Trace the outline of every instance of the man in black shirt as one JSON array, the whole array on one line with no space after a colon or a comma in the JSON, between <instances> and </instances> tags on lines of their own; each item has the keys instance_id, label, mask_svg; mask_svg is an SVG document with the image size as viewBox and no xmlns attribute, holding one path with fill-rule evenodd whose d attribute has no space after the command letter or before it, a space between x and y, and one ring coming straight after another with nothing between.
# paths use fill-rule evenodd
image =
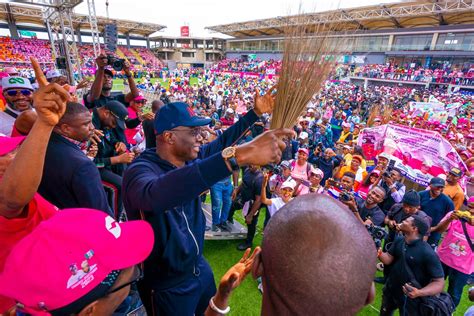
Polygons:
<instances>
[{"instance_id":1,"label":"man in black shirt","mask_svg":"<svg viewBox=\"0 0 474 316\"><path fill-rule=\"evenodd\" d=\"M258 219L260 207L262 206L261 199L261 188L263 180L263 175L258 166L250 165L245 171L242 178L242 182L235 192L235 196L240 200L242 204L249 202L248 212L245 218L248 227L247 238L243 243L238 245L238 250L245 250L252 246L253 239L255 235ZM238 207L235 202L233 203L229 214L229 220L232 222L233 214ZM240 205L242 208L244 205Z\"/></svg>"},{"instance_id":2,"label":"man in black shirt","mask_svg":"<svg viewBox=\"0 0 474 316\"><path fill-rule=\"evenodd\" d=\"M400 224L406 219L415 214L421 216L431 225L431 219L424 211L419 210L420 204L420 198L418 193L414 190L409 190L404 195L401 203L394 204L390 209L386 217L385 218L384 223L388 226L389 230L389 234L385 243L386 247L390 243L394 241L397 231L398 224ZM429 236L429 231L428 231L426 236Z\"/></svg>"},{"instance_id":3,"label":"man in black shirt","mask_svg":"<svg viewBox=\"0 0 474 316\"><path fill-rule=\"evenodd\" d=\"M378 205L385 197L385 190L379 186L375 186L369 191L366 201L358 197L353 197L348 201L341 201L347 205L359 220L365 225L370 225L381 226L384 221L384 214Z\"/></svg>"},{"instance_id":4,"label":"man in black shirt","mask_svg":"<svg viewBox=\"0 0 474 316\"><path fill-rule=\"evenodd\" d=\"M399 230L403 233L404 238L396 239L386 253L379 250L378 257L385 266L392 265L392 269L387 279L383 292L382 303L380 315L393 315L394 310L399 309L401 315L418 315L418 301L416 298L427 296L432 296L441 293L444 287L444 275L440 260L429 244L423 241L423 237L429 230L430 226L423 217L417 215L413 215L406 219L399 225ZM411 283L416 281L410 278L406 266L412 270L417 283L419 283L420 288L416 287Z\"/></svg>"},{"instance_id":5,"label":"man in black shirt","mask_svg":"<svg viewBox=\"0 0 474 316\"><path fill-rule=\"evenodd\" d=\"M96 58L97 70L95 75L95 79L91 87L91 89L84 97L84 103L87 108L91 109L95 107L100 107L106 104L107 102L115 100L120 102L127 106L133 98L138 97L140 93L136 86L134 79L130 71L130 66L128 62L124 62L123 70L127 78L130 91L128 94L118 93L112 93L113 81L114 76L111 70L105 68L107 65L107 58L105 55L101 55Z\"/></svg>"}]
</instances>

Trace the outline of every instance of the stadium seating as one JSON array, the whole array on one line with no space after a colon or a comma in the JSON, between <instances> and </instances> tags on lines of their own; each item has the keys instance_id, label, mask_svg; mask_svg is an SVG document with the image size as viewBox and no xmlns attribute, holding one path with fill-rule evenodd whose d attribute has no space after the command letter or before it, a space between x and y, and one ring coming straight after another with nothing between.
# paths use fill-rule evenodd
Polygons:
<instances>
[{"instance_id":1,"label":"stadium seating","mask_svg":"<svg viewBox=\"0 0 474 316\"><path fill-rule=\"evenodd\" d=\"M2 66L11 65L22 68L22 64L29 64L29 59L32 55L41 63L47 63L52 65L54 62L52 55L50 42L47 40L42 40L35 38L30 38L12 39L9 37L0 37L0 62ZM129 49L124 46L117 47L116 55L120 58L125 58L130 62L132 70L156 70L163 68L163 63L148 49L144 47L140 47L133 49ZM93 46L90 44L77 45L79 55L82 62L82 70L85 74L90 75L94 73L96 67ZM101 48L104 52L104 46L102 43Z\"/></svg>"}]
</instances>

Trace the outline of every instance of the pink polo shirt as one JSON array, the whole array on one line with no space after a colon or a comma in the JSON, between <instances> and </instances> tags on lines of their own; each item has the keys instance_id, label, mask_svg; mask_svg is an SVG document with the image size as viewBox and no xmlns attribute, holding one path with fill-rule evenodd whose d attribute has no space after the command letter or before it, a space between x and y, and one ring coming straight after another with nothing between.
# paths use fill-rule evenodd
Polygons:
<instances>
[{"instance_id":1,"label":"pink polo shirt","mask_svg":"<svg viewBox=\"0 0 474 316\"><path fill-rule=\"evenodd\" d=\"M474 255L470 248L463 230L462 225L460 220L454 220L449 225L445 236L437 250L438 255L441 261L448 266L457 270L465 274L470 274L474 272ZM474 227L466 223L467 232L472 242L474 240ZM442 221L451 215L450 211L442 220Z\"/></svg>"}]
</instances>

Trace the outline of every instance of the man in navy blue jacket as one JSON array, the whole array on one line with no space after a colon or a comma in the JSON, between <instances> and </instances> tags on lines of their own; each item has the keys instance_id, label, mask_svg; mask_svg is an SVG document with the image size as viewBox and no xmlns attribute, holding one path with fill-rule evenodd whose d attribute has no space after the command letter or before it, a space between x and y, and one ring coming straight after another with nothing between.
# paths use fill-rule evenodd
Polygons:
<instances>
[{"instance_id":1,"label":"man in navy blue jacket","mask_svg":"<svg viewBox=\"0 0 474 316\"><path fill-rule=\"evenodd\" d=\"M95 165L81 150L80 145L85 142L91 137L94 130L92 123L92 117L87 108L78 103L68 102L65 113L54 129L49 142L46 154L42 180L40 185L38 191L43 197L60 209L81 207L101 210L112 216L114 216L107 202L107 198L102 184L98 169Z\"/></svg>"},{"instance_id":2,"label":"man in navy blue jacket","mask_svg":"<svg viewBox=\"0 0 474 316\"><path fill-rule=\"evenodd\" d=\"M198 118L185 103L178 102L168 104L161 108L155 120L157 148L147 150L129 166L124 175L124 205L130 219L143 218L151 224L155 233L155 244L152 253L145 262L145 278L142 284L141 295L150 315L202 315L216 290L211 268L202 256L205 227L205 218L201 208L200 194L241 166L250 164L261 165L279 162L285 145L281 138L291 136L293 132L288 129L283 129L267 132L248 143L238 146L232 146L263 113L270 113L273 109L274 100L270 92L264 96L256 98L255 109L250 111L235 124L227 129L217 140L202 146L203 137L201 127L210 123L210 119Z\"/></svg>"}]
</instances>

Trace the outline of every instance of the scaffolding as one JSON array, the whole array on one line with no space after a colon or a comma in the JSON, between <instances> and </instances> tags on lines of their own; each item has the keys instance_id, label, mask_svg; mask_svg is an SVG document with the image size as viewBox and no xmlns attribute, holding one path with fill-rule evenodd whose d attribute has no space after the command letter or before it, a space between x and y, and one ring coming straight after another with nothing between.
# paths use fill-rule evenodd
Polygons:
<instances>
[{"instance_id":1,"label":"scaffolding","mask_svg":"<svg viewBox=\"0 0 474 316\"><path fill-rule=\"evenodd\" d=\"M80 61L76 43L75 33L72 19L73 9L74 8L60 4L57 6L48 6L43 8L43 18L48 28L48 34L53 34L50 38L53 53L55 58L62 57L66 57L66 73L70 84L75 85L76 81L82 78Z\"/></svg>"},{"instance_id":2,"label":"scaffolding","mask_svg":"<svg viewBox=\"0 0 474 316\"><path fill-rule=\"evenodd\" d=\"M98 28L97 18L95 8L95 1L93 0L87 0L88 7L89 19L91 33L94 56L97 57L99 56L101 52L100 43L100 34Z\"/></svg>"}]
</instances>

